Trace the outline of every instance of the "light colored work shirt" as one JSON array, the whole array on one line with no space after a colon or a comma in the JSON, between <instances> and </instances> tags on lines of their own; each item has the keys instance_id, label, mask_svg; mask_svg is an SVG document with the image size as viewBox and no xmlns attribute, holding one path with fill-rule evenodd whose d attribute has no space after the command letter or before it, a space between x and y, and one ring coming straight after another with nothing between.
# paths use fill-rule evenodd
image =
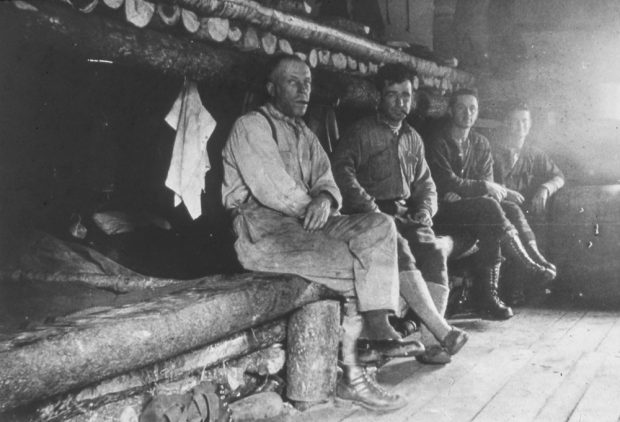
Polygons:
<instances>
[{"instance_id":1,"label":"light colored work shirt","mask_svg":"<svg viewBox=\"0 0 620 422\"><path fill-rule=\"evenodd\" d=\"M226 209L233 210L252 198L264 206L290 216L304 218L306 208L314 196L324 191L333 197L333 208L340 208L342 200L341 195L333 178L328 157L314 134L301 119L288 117L269 103L260 109L271 118L277 140L273 136L271 127L267 118L258 112L251 112L241 117L235 122L223 152L223 161L224 177L222 189L222 199Z\"/></svg>"}]
</instances>

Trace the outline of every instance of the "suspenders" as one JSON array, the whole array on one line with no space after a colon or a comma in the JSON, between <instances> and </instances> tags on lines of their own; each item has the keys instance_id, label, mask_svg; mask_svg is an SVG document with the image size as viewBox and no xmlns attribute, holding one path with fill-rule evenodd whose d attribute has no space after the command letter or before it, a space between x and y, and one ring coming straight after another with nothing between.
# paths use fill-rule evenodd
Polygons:
<instances>
[{"instance_id":1,"label":"suspenders","mask_svg":"<svg viewBox=\"0 0 620 422\"><path fill-rule=\"evenodd\" d=\"M271 129L273 139L277 143L275 144L279 144L277 137L275 126L272 119L271 119L265 111L259 108L259 109L255 110L264 117L267 121Z\"/></svg>"}]
</instances>

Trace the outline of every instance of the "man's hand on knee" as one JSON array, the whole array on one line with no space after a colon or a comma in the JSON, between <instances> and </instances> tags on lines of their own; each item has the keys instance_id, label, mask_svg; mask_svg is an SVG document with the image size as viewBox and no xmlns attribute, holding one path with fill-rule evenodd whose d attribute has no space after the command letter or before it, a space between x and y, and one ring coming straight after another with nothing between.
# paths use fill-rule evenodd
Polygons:
<instances>
[{"instance_id":1,"label":"man's hand on knee","mask_svg":"<svg viewBox=\"0 0 620 422\"><path fill-rule=\"evenodd\" d=\"M514 190L510 189L506 189L507 194L506 196L506 200L513 202L520 205L524 202L524 198L522 194Z\"/></svg>"},{"instance_id":2,"label":"man's hand on knee","mask_svg":"<svg viewBox=\"0 0 620 422\"><path fill-rule=\"evenodd\" d=\"M312 200L306 209L303 226L305 230L314 231L322 229L325 225L331 213L331 209L332 201L329 195L322 193L312 199Z\"/></svg>"},{"instance_id":3,"label":"man's hand on knee","mask_svg":"<svg viewBox=\"0 0 620 422\"><path fill-rule=\"evenodd\" d=\"M506 188L498 184L493 182L485 181L486 191L487 189L487 194L499 202L505 199L507 194Z\"/></svg>"}]
</instances>

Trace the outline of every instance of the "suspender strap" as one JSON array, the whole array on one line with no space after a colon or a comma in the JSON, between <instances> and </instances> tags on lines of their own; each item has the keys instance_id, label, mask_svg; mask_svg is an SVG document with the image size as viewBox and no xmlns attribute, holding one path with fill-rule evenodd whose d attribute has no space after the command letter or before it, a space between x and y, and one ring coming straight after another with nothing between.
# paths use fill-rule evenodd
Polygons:
<instances>
[{"instance_id":1,"label":"suspender strap","mask_svg":"<svg viewBox=\"0 0 620 422\"><path fill-rule=\"evenodd\" d=\"M271 129L272 135L273 138L277 145L279 143L277 138L276 129L272 119L271 118L265 111L259 108L259 109L255 110L264 117L267 121Z\"/></svg>"}]
</instances>

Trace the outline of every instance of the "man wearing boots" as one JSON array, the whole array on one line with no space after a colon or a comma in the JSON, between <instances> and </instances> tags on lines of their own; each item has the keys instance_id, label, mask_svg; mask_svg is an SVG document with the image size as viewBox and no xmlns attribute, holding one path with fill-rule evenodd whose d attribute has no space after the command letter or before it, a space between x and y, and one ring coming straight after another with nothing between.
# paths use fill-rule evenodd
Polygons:
<instances>
[{"instance_id":1,"label":"man wearing boots","mask_svg":"<svg viewBox=\"0 0 620 422\"><path fill-rule=\"evenodd\" d=\"M493 161L489 143L486 138L471 130L478 116L478 98L475 90L461 89L453 93L449 102L447 124L432 133L427 140L427 159L438 190L440 200L438 213L435 217L435 228L438 233L459 236L465 235L477 239L479 250L476 257L476 275L474 285L480 311L493 319L506 319L513 316L512 310L498 296L499 275L503 253L533 276L548 280L556 276L549 269L534 261L520 240L518 232L508 218L502 206L507 194L506 188L493 181Z\"/></svg>"},{"instance_id":2,"label":"man wearing boots","mask_svg":"<svg viewBox=\"0 0 620 422\"><path fill-rule=\"evenodd\" d=\"M445 339L454 329L448 325L443 316L446 308L449 290L445 249L432 230L432 217L437 210L437 200L436 189L424 156L424 146L418 133L404 121L410 111L413 98L412 82L414 75L406 66L398 64L387 64L380 69L376 78L376 84L380 94L380 101L377 113L355 123L340 139L333 160L334 176L343 196L343 211L350 214L383 212L393 217L399 233L399 249L400 293L406 302L419 316L424 324L421 329L422 341L427 350L416 358L424 363L443 364L450 362L450 355L458 351L447 347ZM462 333L461 346L468 337Z\"/></svg>"},{"instance_id":3,"label":"man wearing boots","mask_svg":"<svg viewBox=\"0 0 620 422\"><path fill-rule=\"evenodd\" d=\"M548 199L564 185L564 175L558 167L544 151L525 143L531 128L531 114L527 104L517 101L511 101L505 111L504 125L501 135L492 145L495 181L506 188L508 205L504 209L510 220L517 229L523 242L529 249L531 257L541 265L548 268L551 272L556 273L556 267L548 261L539 251L535 235L523 211L530 214L531 218L544 220ZM510 281L511 286L508 290L508 295L511 302L518 304L522 303L524 299L522 277L518 274L514 274Z\"/></svg>"},{"instance_id":4,"label":"man wearing boots","mask_svg":"<svg viewBox=\"0 0 620 422\"><path fill-rule=\"evenodd\" d=\"M388 315L398 308L399 286L397 259L397 233L392 219L382 214L339 215L341 195L333 178L328 158L316 137L301 120L307 109L311 88L311 73L309 67L295 55L280 55L273 58L268 67L266 87L271 101L260 108L241 117L235 122L223 151L224 179L222 189L223 204L233 215L233 228L236 236L235 249L242 266L250 270L297 274L345 294L353 292L356 299L355 312L361 313L361 335L370 347L408 349L412 352L422 352L423 346L418 342L404 342L388 321ZM355 354L348 353L344 358L344 374L338 385L337 393L340 398L376 410L385 411L402 407L405 403L402 397L385 391L358 363ZM348 343L346 350L356 349ZM448 342L455 343L452 335Z\"/></svg>"}]
</instances>

